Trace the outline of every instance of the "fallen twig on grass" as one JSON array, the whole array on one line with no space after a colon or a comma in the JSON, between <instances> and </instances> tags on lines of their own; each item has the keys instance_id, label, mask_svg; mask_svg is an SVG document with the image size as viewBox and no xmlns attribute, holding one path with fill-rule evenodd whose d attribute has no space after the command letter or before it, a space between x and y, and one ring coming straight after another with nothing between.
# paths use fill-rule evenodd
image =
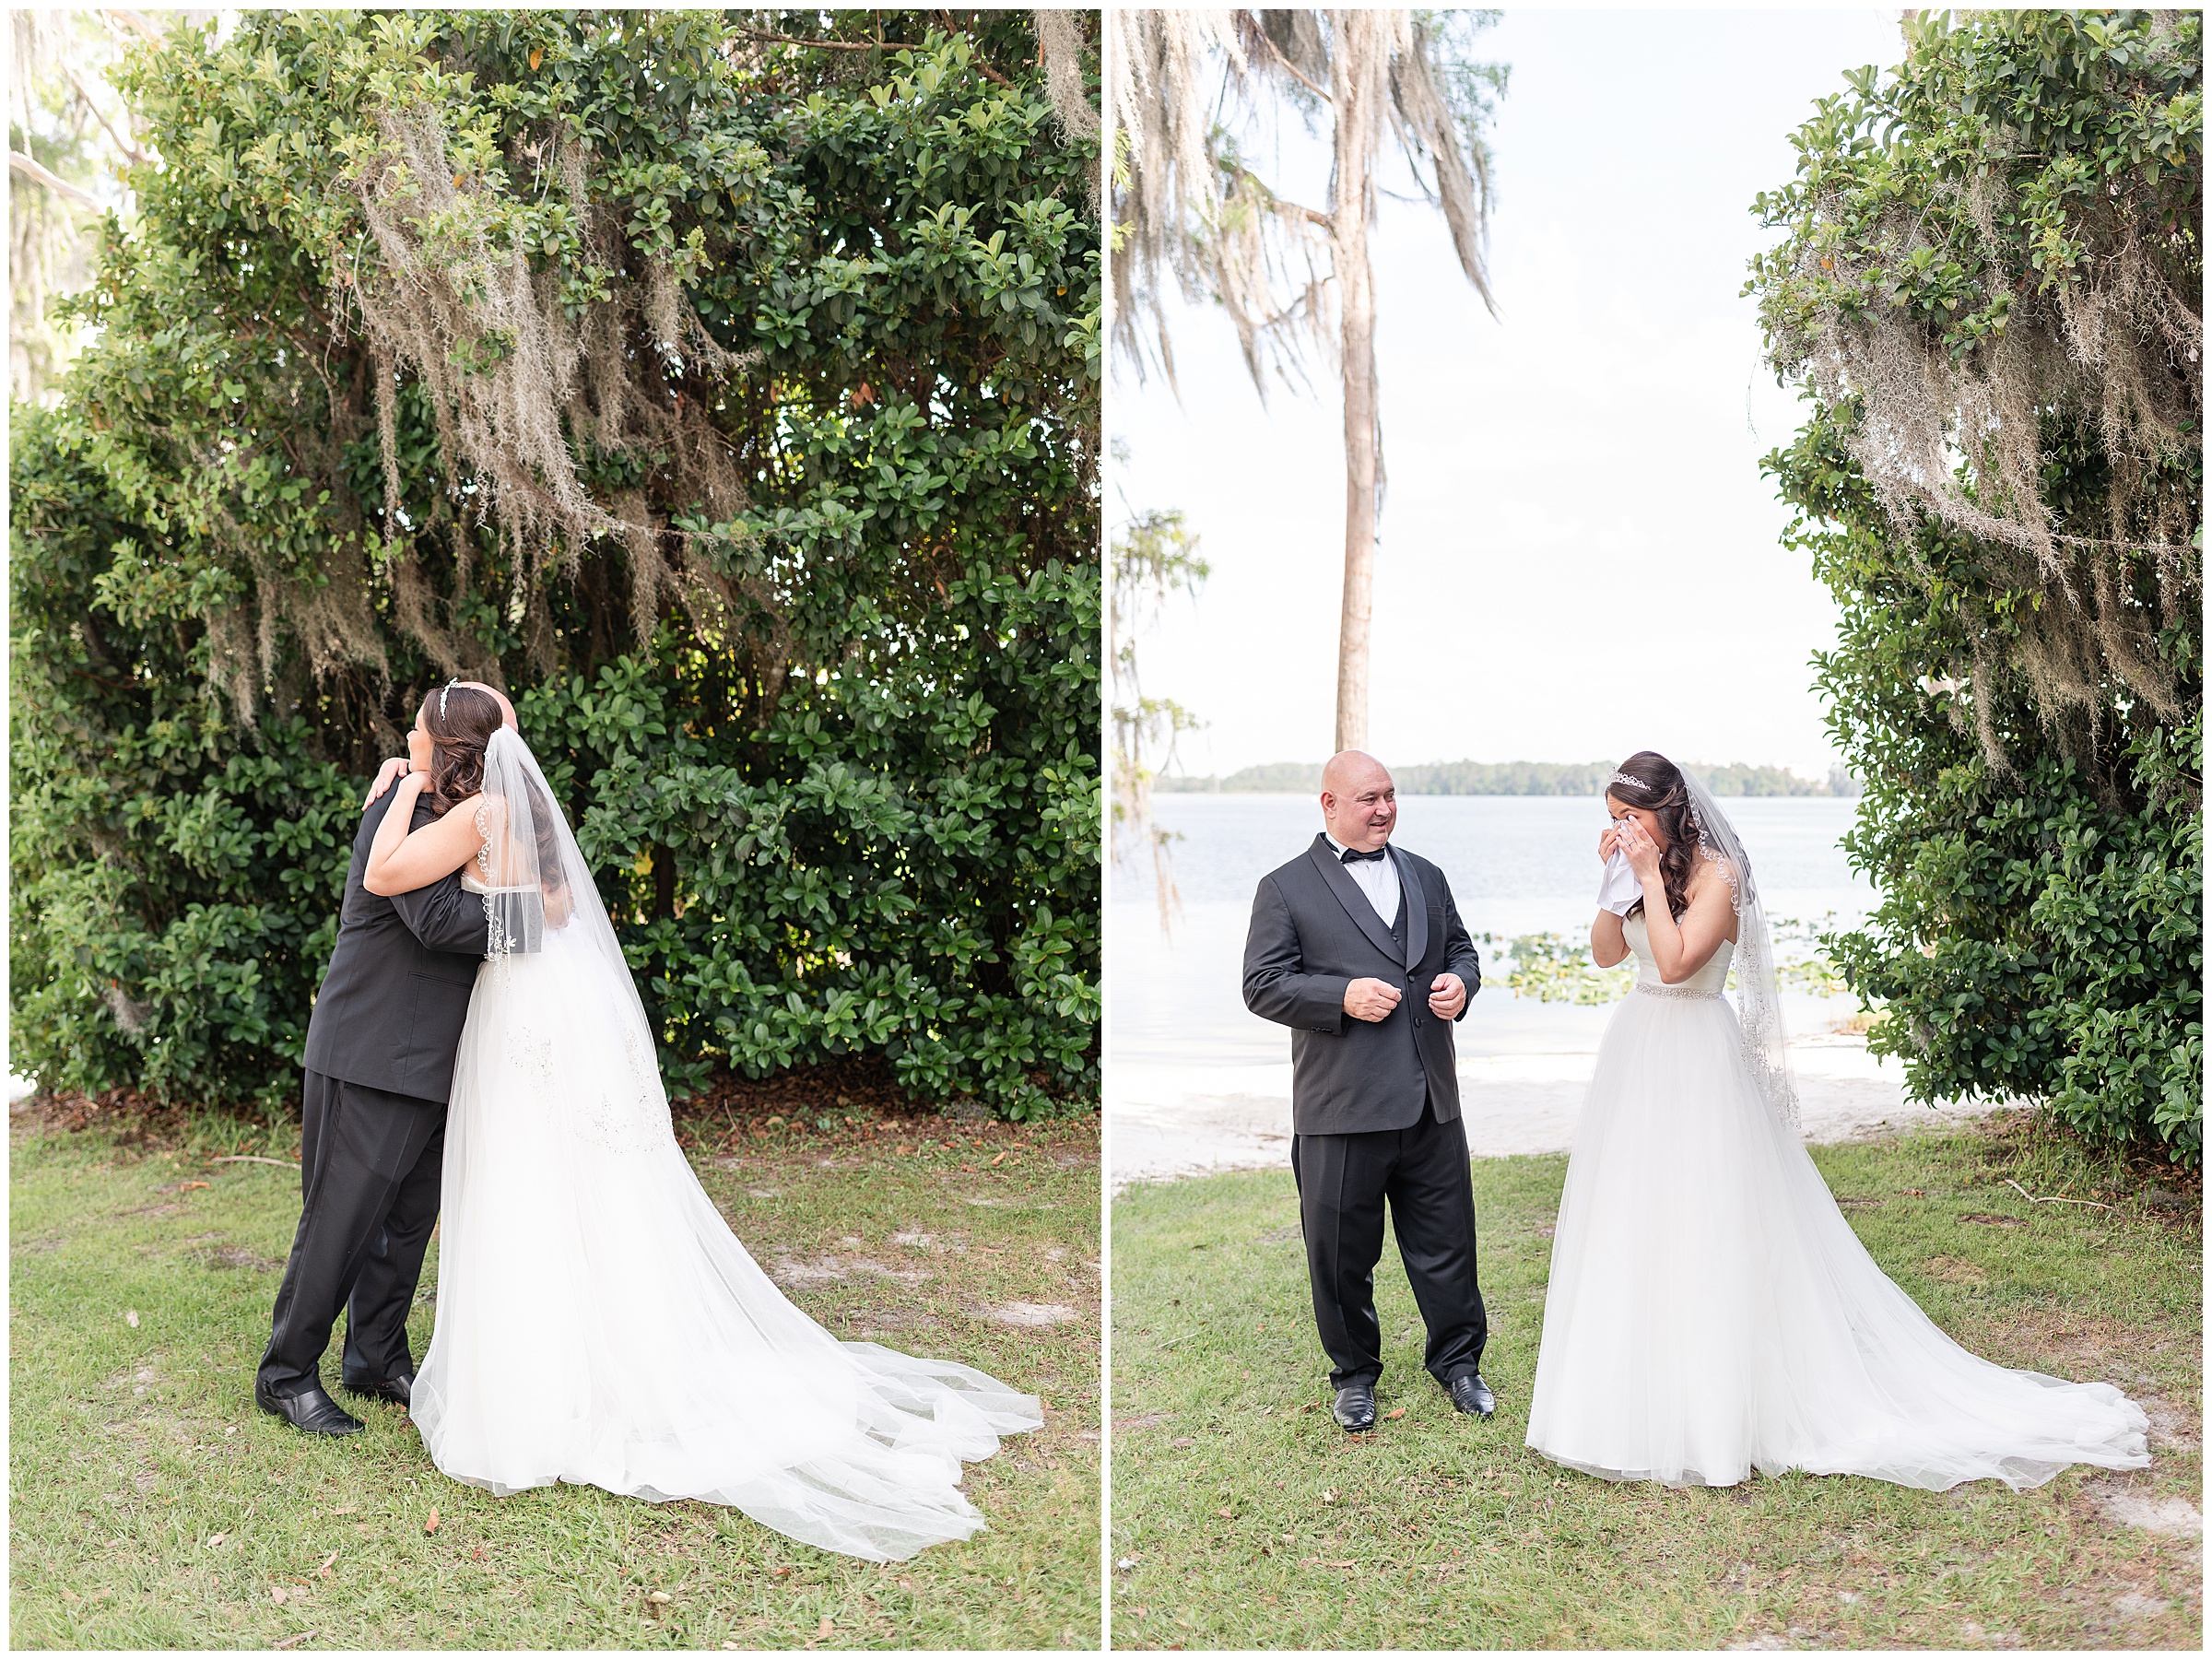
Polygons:
<instances>
[{"instance_id":1,"label":"fallen twig on grass","mask_svg":"<svg viewBox=\"0 0 2212 1660\"><path fill-rule=\"evenodd\" d=\"M2007 1184L2012 1185L2033 1204L2050 1203L2054 1202L2088 1206L2092 1207L2103 1209L2111 1207L2095 1201L2069 1198L2060 1195L2053 1195L2039 1197L2029 1193L2027 1189L2014 1179L2006 1178Z\"/></svg>"},{"instance_id":2,"label":"fallen twig on grass","mask_svg":"<svg viewBox=\"0 0 2212 1660\"><path fill-rule=\"evenodd\" d=\"M209 1162L257 1162L294 1170L300 1169L300 1163L260 1156L237 1155L233 1156L222 1156L212 1159Z\"/></svg>"}]
</instances>

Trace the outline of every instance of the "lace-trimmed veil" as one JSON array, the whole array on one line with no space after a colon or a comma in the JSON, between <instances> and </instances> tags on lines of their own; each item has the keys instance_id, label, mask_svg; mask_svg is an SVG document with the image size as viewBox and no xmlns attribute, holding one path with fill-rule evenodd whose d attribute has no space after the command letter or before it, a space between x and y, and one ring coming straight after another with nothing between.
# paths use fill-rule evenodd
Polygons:
<instances>
[{"instance_id":1,"label":"lace-trimmed veil","mask_svg":"<svg viewBox=\"0 0 2212 1660\"><path fill-rule=\"evenodd\" d=\"M1746 1058L1778 1121L1794 1133L1801 1133L1799 1101L1788 1057L1773 947L1752 865L1735 831L1703 783L1687 769L1677 769L1689 797L1691 820L1696 829L1701 855L1717 864L1728 881L1739 927L1732 965Z\"/></svg>"},{"instance_id":2,"label":"lace-trimmed veil","mask_svg":"<svg viewBox=\"0 0 2212 1660\"><path fill-rule=\"evenodd\" d=\"M477 862L489 930L488 955L494 959L542 949L544 929L567 929L566 941L588 946L606 969L610 993L625 1003L638 1030L648 1030L641 998L576 840L527 744L513 730L501 726L487 745L478 830L487 838Z\"/></svg>"}]
</instances>

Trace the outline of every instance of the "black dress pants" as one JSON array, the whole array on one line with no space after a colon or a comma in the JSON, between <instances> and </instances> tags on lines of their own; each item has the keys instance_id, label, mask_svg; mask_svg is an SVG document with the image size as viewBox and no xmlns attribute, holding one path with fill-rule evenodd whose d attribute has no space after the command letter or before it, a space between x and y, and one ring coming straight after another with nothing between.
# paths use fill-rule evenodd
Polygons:
<instances>
[{"instance_id":1,"label":"black dress pants","mask_svg":"<svg viewBox=\"0 0 2212 1660\"><path fill-rule=\"evenodd\" d=\"M302 1212L274 1310L272 1336L257 1373L259 1385L278 1397L295 1395L320 1383L320 1362L340 1308L348 1311L341 1378L349 1384L370 1385L415 1370L406 1330L428 1242L439 1212L446 1104L332 1078L310 1069L303 1079Z\"/></svg>"},{"instance_id":2,"label":"black dress pants","mask_svg":"<svg viewBox=\"0 0 2212 1660\"><path fill-rule=\"evenodd\" d=\"M1381 1334L1373 1299L1373 1270L1382 1254L1385 1201L1412 1291L1427 1328L1426 1368L1442 1384L1477 1371L1487 1338L1487 1314L1477 1282L1476 1226L1466 1143L1462 1121L1440 1124L1426 1102L1419 1122L1406 1130L1293 1136L1292 1154L1316 1322L1335 1387L1378 1379L1382 1372Z\"/></svg>"}]
</instances>

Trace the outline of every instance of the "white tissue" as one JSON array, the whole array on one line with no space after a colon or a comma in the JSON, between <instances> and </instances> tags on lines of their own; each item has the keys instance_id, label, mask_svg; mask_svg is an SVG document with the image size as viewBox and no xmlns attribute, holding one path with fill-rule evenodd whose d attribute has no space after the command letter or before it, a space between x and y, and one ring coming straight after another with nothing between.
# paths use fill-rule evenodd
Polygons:
<instances>
[{"instance_id":1,"label":"white tissue","mask_svg":"<svg viewBox=\"0 0 2212 1660\"><path fill-rule=\"evenodd\" d=\"M1618 849L1606 859L1597 901L1600 909L1625 916L1642 896L1641 883L1635 874L1626 855Z\"/></svg>"}]
</instances>

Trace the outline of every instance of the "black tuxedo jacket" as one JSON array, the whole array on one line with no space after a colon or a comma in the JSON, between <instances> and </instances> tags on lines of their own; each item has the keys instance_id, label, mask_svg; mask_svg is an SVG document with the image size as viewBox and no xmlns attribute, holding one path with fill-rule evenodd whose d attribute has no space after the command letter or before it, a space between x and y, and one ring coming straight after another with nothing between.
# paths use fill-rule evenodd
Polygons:
<instances>
[{"instance_id":1,"label":"black tuxedo jacket","mask_svg":"<svg viewBox=\"0 0 2212 1660\"><path fill-rule=\"evenodd\" d=\"M464 890L458 871L413 892L388 897L369 894L362 883L370 849L395 793L388 792L367 808L357 836L342 903L339 933L330 965L314 1001L304 1054L305 1068L341 1080L439 1102L448 1100L461 1033L488 934L482 896ZM411 829L419 829L435 816L418 797Z\"/></svg>"},{"instance_id":2,"label":"black tuxedo jacket","mask_svg":"<svg viewBox=\"0 0 2212 1660\"><path fill-rule=\"evenodd\" d=\"M1479 960L1439 868L1394 846L1389 849L1404 898L1402 947L1323 836L1319 834L1304 854L1262 878L1256 893L1244 958L1243 997L1253 1013L1292 1028L1293 1125L1298 1134L1341 1134L1407 1128L1419 1122L1425 1099L1441 1123L1460 1117L1452 1026L1429 1011L1430 983L1441 971L1459 974L1471 998L1480 985ZM1381 1022L1364 1022L1345 1013L1343 1000L1348 983L1362 976L1379 979L1404 991L1400 1004Z\"/></svg>"}]
</instances>

